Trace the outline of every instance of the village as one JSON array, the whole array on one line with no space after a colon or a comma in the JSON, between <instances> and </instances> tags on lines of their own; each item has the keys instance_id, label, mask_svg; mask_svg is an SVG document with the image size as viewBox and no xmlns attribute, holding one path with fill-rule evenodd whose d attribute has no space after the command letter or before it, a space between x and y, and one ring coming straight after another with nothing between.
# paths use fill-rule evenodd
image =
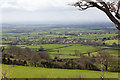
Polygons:
<instances>
[{"instance_id":1,"label":"village","mask_svg":"<svg viewBox=\"0 0 120 80\"><path fill-rule=\"evenodd\" d=\"M22 45L22 44L26 45L30 45L43 44L79 44L94 45L106 45L104 42L104 41L109 40L118 40L118 34L117 36L118 32L116 31L111 32L113 31L105 31L101 32L88 32L72 33L65 33L61 34L53 33L51 32L46 34L42 33L38 33L35 35L36 36L31 38L30 34L28 33L21 34L28 37L27 39L23 38L20 38L18 34L18 36L15 34L12 35L12 37L12 38L11 37L4 35L4 39L3 37L2 40L5 41L7 42L2 44L17 45ZM39 36L47 36L45 35L55 36L53 37L48 38L50 37L43 37L40 39L39 40ZM106 36L106 37L103 35L110 35L112 34L116 36ZM91 36L92 34L93 38L89 38L87 37ZM117 43L113 43L113 45L117 45ZM98 36L102 36L103 37L98 37ZM34 39L38 39L37 41ZM87 36L85 37L82 36ZM12 39L13 38L14 36L14 39Z\"/></svg>"}]
</instances>

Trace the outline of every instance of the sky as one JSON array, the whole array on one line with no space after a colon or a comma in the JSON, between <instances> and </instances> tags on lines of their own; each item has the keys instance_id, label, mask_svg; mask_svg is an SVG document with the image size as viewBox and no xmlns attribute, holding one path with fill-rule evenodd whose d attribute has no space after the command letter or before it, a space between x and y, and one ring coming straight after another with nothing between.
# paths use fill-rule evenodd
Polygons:
<instances>
[{"instance_id":1,"label":"sky","mask_svg":"<svg viewBox=\"0 0 120 80\"><path fill-rule=\"evenodd\" d=\"M64 23L72 23L70 24L79 23L83 23L90 22L88 23L101 22L110 22L110 21L106 15L101 11L95 8L91 8L84 11L79 11L78 8L75 7L68 4L76 3L75 2L79 0L0 0L0 21L2 21L2 23L25 23L30 24L35 23L44 24L57 23L57 24Z\"/></svg>"}]
</instances>

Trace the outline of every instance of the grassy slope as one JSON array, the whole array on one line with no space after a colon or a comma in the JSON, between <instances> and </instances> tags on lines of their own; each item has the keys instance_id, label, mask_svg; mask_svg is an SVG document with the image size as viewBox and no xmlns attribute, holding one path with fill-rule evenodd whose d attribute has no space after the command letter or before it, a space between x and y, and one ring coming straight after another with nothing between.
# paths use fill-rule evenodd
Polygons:
<instances>
[{"instance_id":1,"label":"grassy slope","mask_svg":"<svg viewBox=\"0 0 120 80\"><path fill-rule=\"evenodd\" d=\"M49 53L56 53L57 54L58 49L59 51L59 53L62 54L74 54L75 52L75 50L77 50L81 52L82 53L91 52L96 50L96 48L88 45L74 44L46 44L42 45L34 45L35 46L29 45L31 46L23 45L16 45L16 46L24 48L26 47L34 49L33 48L39 49L40 47L41 46L46 50L48 50ZM73 46L68 46L71 45ZM68 47L63 47L66 46Z\"/></svg>"},{"instance_id":2,"label":"grassy slope","mask_svg":"<svg viewBox=\"0 0 120 80\"><path fill-rule=\"evenodd\" d=\"M10 65L2 65L3 69L2 67L3 71L7 68L8 68L9 72L13 72L11 76L9 77L12 78L80 78L82 75L82 78L99 78L100 76L100 71L96 71L84 70L77 70L63 69L51 69L47 68L35 67L30 67L18 66L14 66L14 67ZM105 77L108 78L118 78L118 73L106 72L105 73Z\"/></svg>"},{"instance_id":3,"label":"grassy slope","mask_svg":"<svg viewBox=\"0 0 120 80\"><path fill-rule=\"evenodd\" d=\"M43 44L39 45L16 45L16 46L24 48L27 47L34 49L39 49L41 45L46 51L47 49L47 52L51 54L50 55L53 59L55 56L59 56L59 58L79 58L79 56L73 56L74 53L75 55L75 50L79 51L79 55L80 53L84 53L91 52L91 55L97 55L97 52L93 52L98 50L96 49L98 48L89 45L75 44ZM114 50L108 47L103 47L101 48L106 48L105 51L107 51L111 54L115 56L118 56L118 50ZM61 55L58 55L58 51L59 49L59 54ZM85 54L86 56L89 54ZM68 55L71 54L73 55ZM65 47L66 46L68 47Z\"/></svg>"},{"instance_id":4,"label":"grassy slope","mask_svg":"<svg viewBox=\"0 0 120 80\"><path fill-rule=\"evenodd\" d=\"M75 50L78 50L80 54L81 53L84 53L96 51L96 48L88 45L74 44L42 44L42 45L33 45L35 46L29 45L30 46L24 45L16 45L16 46L24 48L27 47L34 49L36 48L37 49L41 48L39 47L41 46L46 50L48 51L46 52L52 53L49 55L53 58L58 55L58 51L59 49L59 54L63 54L58 56L61 58L79 58L79 56L72 56L68 54L75 54Z\"/></svg>"}]
</instances>

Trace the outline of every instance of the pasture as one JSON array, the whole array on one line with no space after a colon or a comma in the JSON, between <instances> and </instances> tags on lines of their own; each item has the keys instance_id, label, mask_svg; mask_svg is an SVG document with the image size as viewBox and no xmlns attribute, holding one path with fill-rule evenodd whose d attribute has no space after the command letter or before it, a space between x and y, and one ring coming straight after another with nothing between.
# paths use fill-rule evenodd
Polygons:
<instances>
[{"instance_id":1,"label":"pasture","mask_svg":"<svg viewBox=\"0 0 120 80\"><path fill-rule=\"evenodd\" d=\"M83 70L79 70L65 69L52 69L48 68L34 67L19 66L13 65L15 66L11 65L2 65L2 71L6 70L6 68L8 68L8 72L13 73L8 77L11 78L82 78L80 77L85 78L100 78L101 72L99 71ZM105 78L118 78L118 73L114 72L104 72Z\"/></svg>"},{"instance_id":2,"label":"pasture","mask_svg":"<svg viewBox=\"0 0 120 80\"><path fill-rule=\"evenodd\" d=\"M29 46L25 45L16 45L16 46L24 48L26 47L30 48L34 50L37 50L41 47L43 47L45 51L48 51L46 52L50 53L50 56L53 58L57 56L57 57L62 58L79 58L80 56L80 54L89 52L93 52L97 50L95 47L87 45L77 44L42 44L40 45L27 45ZM77 54L77 55L74 54L78 53Z\"/></svg>"},{"instance_id":3,"label":"pasture","mask_svg":"<svg viewBox=\"0 0 120 80\"><path fill-rule=\"evenodd\" d=\"M112 45L114 43L119 44L119 41L117 40L106 40L105 43L109 45Z\"/></svg>"},{"instance_id":4,"label":"pasture","mask_svg":"<svg viewBox=\"0 0 120 80\"><path fill-rule=\"evenodd\" d=\"M27 48L27 47L32 49L33 50L37 50L37 52L40 48L41 47L47 52L48 52L53 60L55 57L64 58L79 58L80 56L80 54L85 54L83 55L88 56L88 54L86 53L90 52L91 57L92 55L96 56L97 54L97 47L92 46L88 45L76 44L43 44L39 45L15 45L22 48ZM108 52L112 55L114 56L118 56L118 52L117 48L112 48L112 49L109 47L101 47L103 50Z\"/></svg>"},{"instance_id":5,"label":"pasture","mask_svg":"<svg viewBox=\"0 0 120 80\"><path fill-rule=\"evenodd\" d=\"M78 37L81 37L83 39L95 39L93 38L99 39L112 37L119 35L117 34L91 34L89 35L82 35Z\"/></svg>"}]
</instances>

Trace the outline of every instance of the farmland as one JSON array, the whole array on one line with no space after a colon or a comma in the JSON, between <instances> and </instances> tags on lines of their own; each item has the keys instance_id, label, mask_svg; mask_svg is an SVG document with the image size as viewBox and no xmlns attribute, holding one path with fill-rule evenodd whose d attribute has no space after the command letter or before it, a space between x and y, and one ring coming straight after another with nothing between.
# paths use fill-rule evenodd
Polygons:
<instances>
[{"instance_id":1,"label":"farmland","mask_svg":"<svg viewBox=\"0 0 120 80\"><path fill-rule=\"evenodd\" d=\"M107 44L112 45L114 43L119 44L119 41L117 40L108 40L104 42Z\"/></svg>"},{"instance_id":2,"label":"farmland","mask_svg":"<svg viewBox=\"0 0 120 80\"><path fill-rule=\"evenodd\" d=\"M99 72L101 71L96 71L82 70L76 70L62 69L56 69L42 68L30 67L18 66L4 65L2 66L4 71L7 67L8 69L8 71L13 73L12 74L11 76L10 74L10 78L82 78L80 77L85 78L94 78L92 77L96 78L99 78L101 73ZM106 77L104 78L118 78L118 73L106 72L105 73Z\"/></svg>"},{"instance_id":3,"label":"farmland","mask_svg":"<svg viewBox=\"0 0 120 80\"><path fill-rule=\"evenodd\" d=\"M117 60L117 58L119 56L118 51L119 50L118 35L117 31L112 28L106 27L108 28L102 27L97 27L99 28L93 27L90 28L86 27L87 28L71 25L60 25L44 25L38 26L34 25L20 25L22 26L16 25L4 25L3 28L2 41L1 41L3 45L9 45L7 46L2 46L3 56L3 72L8 66L9 70L9 71L13 71L13 74L9 77L12 78L41 78L78 78L81 76L84 78L99 78L100 76L100 63L96 63L98 62L96 60L100 51L103 51L104 54L108 53L106 58L108 57L112 58L107 61L113 60ZM118 76L118 68L116 68L117 61L116 62L112 68L109 64L107 64L107 68L105 63L104 67L106 67L105 76L107 78L117 78ZM59 69L54 69L56 68L61 68ZM74 28L72 27L70 26L74 26ZM23 72L24 70L24 74L22 74ZM113 68L115 67L116 69ZM113 72L110 71L115 71Z\"/></svg>"},{"instance_id":4,"label":"farmland","mask_svg":"<svg viewBox=\"0 0 120 80\"><path fill-rule=\"evenodd\" d=\"M80 52L79 53L83 54L81 53L93 52L97 50L97 49L91 46L78 44L43 44L45 45L36 45L32 46L31 44L31 46L23 45L16 45L16 46L24 48L26 47L30 48L34 50L36 50L40 48L40 46L42 46L44 49L45 50L50 53L51 56L54 57L58 55L59 55L60 58L66 58L64 57L69 58L79 58L79 56L71 56L74 55L76 50ZM59 54L58 52L59 50Z\"/></svg>"}]
</instances>

